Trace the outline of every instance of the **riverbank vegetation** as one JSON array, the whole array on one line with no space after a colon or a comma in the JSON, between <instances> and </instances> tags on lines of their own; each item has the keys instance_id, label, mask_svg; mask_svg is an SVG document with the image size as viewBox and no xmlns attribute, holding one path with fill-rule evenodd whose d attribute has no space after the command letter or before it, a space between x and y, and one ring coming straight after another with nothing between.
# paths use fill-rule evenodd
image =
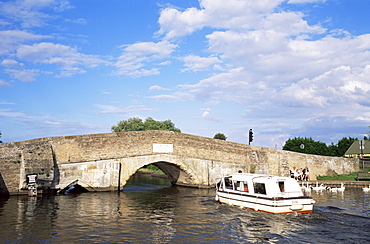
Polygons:
<instances>
[{"instance_id":1,"label":"riverbank vegetation","mask_svg":"<svg viewBox=\"0 0 370 244\"><path fill-rule=\"evenodd\" d=\"M140 169L138 170L141 172L148 173L152 174L165 175L164 172L154 165L150 164L151 165L147 165Z\"/></svg>"},{"instance_id":2,"label":"riverbank vegetation","mask_svg":"<svg viewBox=\"0 0 370 244\"><path fill-rule=\"evenodd\" d=\"M316 176L317 180L331 180L348 181L356 181L357 179L358 174L355 172L356 173L346 174L336 174L332 176ZM359 173L360 172L370 172L370 169L368 168L366 169L360 169Z\"/></svg>"},{"instance_id":3,"label":"riverbank vegetation","mask_svg":"<svg viewBox=\"0 0 370 244\"><path fill-rule=\"evenodd\" d=\"M330 180L347 181L356 181L357 175L357 173L354 173L350 174L346 174L338 175L338 174L331 176L317 176L317 180Z\"/></svg>"}]
</instances>

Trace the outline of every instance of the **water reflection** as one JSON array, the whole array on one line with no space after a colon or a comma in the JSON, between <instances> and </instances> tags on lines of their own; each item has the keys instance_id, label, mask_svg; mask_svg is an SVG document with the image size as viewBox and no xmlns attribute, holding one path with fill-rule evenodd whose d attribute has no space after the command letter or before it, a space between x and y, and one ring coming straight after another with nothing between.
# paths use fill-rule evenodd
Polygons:
<instances>
[{"instance_id":1,"label":"water reflection","mask_svg":"<svg viewBox=\"0 0 370 244\"><path fill-rule=\"evenodd\" d=\"M0 216L1 220L0 243L77 243L234 243L327 243L336 242L357 243L370 240L370 193L362 193L362 189L348 188L343 193L315 192L310 193L317 202L314 208L314 213L297 215L274 215L220 204L214 201L215 189L197 189L171 186L168 180L154 177L140 175L133 177L122 192L89 193L31 198L27 197L11 197L7 199L0 200Z\"/></svg>"}]
</instances>

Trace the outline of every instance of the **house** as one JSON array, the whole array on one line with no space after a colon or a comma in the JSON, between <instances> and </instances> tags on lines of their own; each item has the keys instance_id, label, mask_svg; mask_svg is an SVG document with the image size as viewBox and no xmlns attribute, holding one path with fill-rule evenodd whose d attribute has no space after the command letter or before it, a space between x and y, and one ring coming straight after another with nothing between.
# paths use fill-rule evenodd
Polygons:
<instances>
[{"instance_id":1,"label":"house","mask_svg":"<svg viewBox=\"0 0 370 244\"><path fill-rule=\"evenodd\" d=\"M354 141L347 151L346 151L344 156L347 157L353 157L366 158L370 158L370 140L358 140Z\"/></svg>"}]
</instances>

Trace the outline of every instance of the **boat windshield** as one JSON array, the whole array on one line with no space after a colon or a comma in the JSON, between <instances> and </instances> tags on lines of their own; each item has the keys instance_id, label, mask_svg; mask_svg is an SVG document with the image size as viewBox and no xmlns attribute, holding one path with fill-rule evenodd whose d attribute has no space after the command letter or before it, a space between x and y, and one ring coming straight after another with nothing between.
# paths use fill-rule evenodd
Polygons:
<instances>
[{"instance_id":1,"label":"boat windshield","mask_svg":"<svg viewBox=\"0 0 370 244\"><path fill-rule=\"evenodd\" d=\"M228 189L233 189L233 185L230 177L226 178L225 179L225 188Z\"/></svg>"}]
</instances>

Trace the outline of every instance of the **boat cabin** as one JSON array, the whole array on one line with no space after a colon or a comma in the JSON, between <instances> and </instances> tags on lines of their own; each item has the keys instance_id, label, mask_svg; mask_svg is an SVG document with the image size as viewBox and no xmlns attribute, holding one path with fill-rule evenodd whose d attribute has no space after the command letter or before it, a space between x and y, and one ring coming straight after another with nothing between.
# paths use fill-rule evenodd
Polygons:
<instances>
[{"instance_id":1,"label":"boat cabin","mask_svg":"<svg viewBox=\"0 0 370 244\"><path fill-rule=\"evenodd\" d=\"M269 175L259 174L238 173L234 175L225 177L221 180L218 186L219 190L230 191L234 191L247 193L253 195L267 197L298 197L303 196L301 189L297 181L291 178L287 177L282 177Z\"/></svg>"}]
</instances>

